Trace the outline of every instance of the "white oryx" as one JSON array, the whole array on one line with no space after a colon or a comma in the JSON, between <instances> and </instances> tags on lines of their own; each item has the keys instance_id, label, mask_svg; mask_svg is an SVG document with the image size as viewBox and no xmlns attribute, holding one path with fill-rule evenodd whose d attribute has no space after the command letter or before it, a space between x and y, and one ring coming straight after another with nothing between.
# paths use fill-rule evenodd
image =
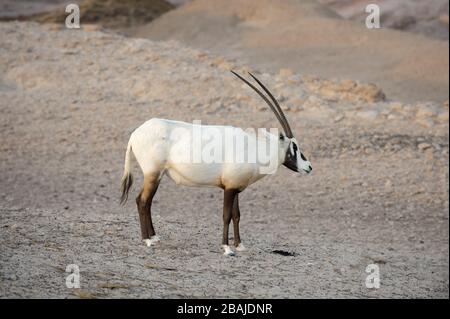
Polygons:
<instances>
[{"instance_id":1,"label":"white oryx","mask_svg":"<svg viewBox=\"0 0 450 319\"><path fill-rule=\"evenodd\" d=\"M236 250L241 251L245 249L240 239L239 228L240 214L238 198L238 194L250 185L268 174L263 168L264 164L258 161L236 160L236 157L247 159L256 157L254 153L256 149L255 145L262 142L276 145L275 151L269 153L268 160L272 163L276 163L276 169L282 164L293 171L310 173L312 169L311 164L302 153L280 106L268 89L254 76L249 73L267 94L273 103L253 85L236 73L231 71L260 95L275 114L285 133L276 134L268 133L255 135L238 128L234 128L230 126L215 126L192 124L183 122L154 118L144 123L133 132L129 140L125 158L125 166L122 181L122 191L121 204L127 200L129 190L133 182L133 178L130 172L130 156L132 151L143 172L144 178L142 189L136 200L140 220L142 239L148 247L159 240L154 231L151 215L151 207L153 198L163 175L167 174L178 184L190 186L209 187L217 186L224 190L223 218L223 236L222 245L225 255L235 255L229 245L228 236L229 224L233 219L234 237L234 243ZM195 154L195 136L200 133L200 153L205 141L213 141L213 149L219 149L221 156L221 160L211 161ZM230 153L230 149L236 149L234 145L238 139L246 141L240 149ZM224 142L222 138L231 130L234 137Z\"/></svg>"}]
</instances>

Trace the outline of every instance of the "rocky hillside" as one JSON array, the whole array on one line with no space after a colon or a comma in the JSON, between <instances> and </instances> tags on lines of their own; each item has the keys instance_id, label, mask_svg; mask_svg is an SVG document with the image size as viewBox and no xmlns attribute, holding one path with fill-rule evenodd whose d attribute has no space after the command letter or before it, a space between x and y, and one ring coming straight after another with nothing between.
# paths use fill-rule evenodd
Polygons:
<instances>
[{"instance_id":1,"label":"rocky hillside","mask_svg":"<svg viewBox=\"0 0 450 319\"><path fill-rule=\"evenodd\" d=\"M245 67L240 62L219 57L181 46L174 42L153 42L141 39L129 39L124 42L122 37L114 34L61 29L57 25L16 24L2 24L3 32L6 36L2 43L1 67L3 84L6 89L9 85L45 95L52 88L62 90L76 102L101 100L108 101L134 101L151 105L168 105L166 112L176 111L175 105L205 112L230 111L243 111L247 113L267 108L258 100L254 98L254 93L243 86L228 70L233 69L242 73L250 69L273 89L285 108L293 113L301 112L303 118L334 120L361 118L369 120L392 121L414 121L426 127L445 125L448 120L448 103L419 103L413 104L389 101L381 89L374 85L350 80L329 80L295 74L290 69L280 69L276 76ZM49 46L35 45L29 41L10 43L17 40L17 32L24 32L26 36L32 36ZM43 63L42 59L50 61L57 59L58 63ZM16 53L23 57L18 64Z\"/></svg>"},{"instance_id":2,"label":"rocky hillside","mask_svg":"<svg viewBox=\"0 0 450 319\"><path fill-rule=\"evenodd\" d=\"M448 41L449 37L449 2L446 0L431 0L427 1L415 0L318 0L335 11L344 18L362 22L366 19L365 7L369 4L373 3L379 5L381 10L381 20L384 27L396 29L404 31L412 32Z\"/></svg>"},{"instance_id":3,"label":"rocky hillside","mask_svg":"<svg viewBox=\"0 0 450 319\"><path fill-rule=\"evenodd\" d=\"M224 56L238 59L247 65L272 72L277 72L281 68L290 68L294 73L311 74L327 78L352 79L375 84L383 89L389 97L408 102L427 101L443 102L448 99L448 59L449 53L448 42L434 40L408 33L388 29L368 30L363 22L345 20L332 10L314 0L305 1L289 0L250 0L246 1L232 0L194 0L165 14L148 25L137 28L133 35L156 40L177 40L186 45Z\"/></svg>"},{"instance_id":4,"label":"rocky hillside","mask_svg":"<svg viewBox=\"0 0 450 319\"><path fill-rule=\"evenodd\" d=\"M125 1L115 0L79 0L70 2L79 4L80 14L80 21L85 24L95 24L99 27L103 27L111 29L119 29L123 30L147 23L174 8L172 4L164 0L129 0ZM63 23L68 15L65 11L65 7L68 3L63 0L53 0L31 1L26 0L18 1L5 0L0 6L1 11L0 16L0 20L29 20L44 23Z\"/></svg>"}]
</instances>

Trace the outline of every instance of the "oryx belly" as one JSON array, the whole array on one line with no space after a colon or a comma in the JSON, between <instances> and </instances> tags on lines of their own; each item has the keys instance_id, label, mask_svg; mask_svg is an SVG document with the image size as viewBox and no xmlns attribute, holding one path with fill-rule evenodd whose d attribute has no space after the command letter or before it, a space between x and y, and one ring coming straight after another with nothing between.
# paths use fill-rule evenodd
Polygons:
<instances>
[{"instance_id":1,"label":"oryx belly","mask_svg":"<svg viewBox=\"0 0 450 319\"><path fill-rule=\"evenodd\" d=\"M192 163L190 164L186 163L182 164L173 164L169 165L166 169L166 174L177 184L189 186L221 186L221 164L196 164Z\"/></svg>"}]
</instances>

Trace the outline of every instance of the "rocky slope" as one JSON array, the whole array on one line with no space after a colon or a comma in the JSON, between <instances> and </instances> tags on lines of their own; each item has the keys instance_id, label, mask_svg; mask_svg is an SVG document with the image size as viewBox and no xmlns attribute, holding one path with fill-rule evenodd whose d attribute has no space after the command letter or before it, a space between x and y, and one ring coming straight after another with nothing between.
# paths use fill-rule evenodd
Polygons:
<instances>
[{"instance_id":1,"label":"rocky slope","mask_svg":"<svg viewBox=\"0 0 450 319\"><path fill-rule=\"evenodd\" d=\"M236 0L195 0L165 14L148 25L140 27L131 35L158 40L177 40L189 46L237 59L255 68L276 72L282 68L289 68L295 73L318 75L325 78L354 79L375 84L383 89L389 97L409 102L428 101L442 102L448 99L448 42L434 40L408 33L388 29L368 30L362 22L344 20L333 11L315 1L279 0L249 0L244 2Z\"/></svg>"},{"instance_id":2,"label":"rocky slope","mask_svg":"<svg viewBox=\"0 0 450 319\"><path fill-rule=\"evenodd\" d=\"M137 25L148 23L159 16L174 8L172 4L164 0L129 0L125 1L117 0L79 0L70 2L78 5L80 12L80 21L84 24L95 24L99 27L103 27L111 29L121 29L132 28ZM68 2L63 0L51 0L31 1L27 0L15 1L5 0L0 5L0 20L24 20L35 21L43 23L63 23L68 15L65 11Z\"/></svg>"},{"instance_id":3,"label":"rocky slope","mask_svg":"<svg viewBox=\"0 0 450 319\"><path fill-rule=\"evenodd\" d=\"M371 3L379 5L381 10L381 20L384 27L392 28L404 31L412 32L444 40L449 40L449 24L448 20L449 4L448 0L432 0L428 1L412 0L380 0L374 1L370 0L318 0L335 11L344 18L363 22L366 18L365 7Z\"/></svg>"}]
</instances>

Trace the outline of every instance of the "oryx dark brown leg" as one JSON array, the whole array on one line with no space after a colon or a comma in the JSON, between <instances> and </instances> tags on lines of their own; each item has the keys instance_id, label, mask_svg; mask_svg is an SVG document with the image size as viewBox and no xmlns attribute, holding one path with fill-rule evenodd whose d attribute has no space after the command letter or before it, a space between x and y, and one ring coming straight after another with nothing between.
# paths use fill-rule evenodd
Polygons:
<instances>
[{"instance_id":1,"label":"oryx dark brown leg","mask_svg":"<svg viewBox=\"0 0 450 319\"><path fill-rule=\"evenodd\" d=\"M139 216L141 232L141 236L143 240L147 238L149 238L148 233L148 228L146 223L145 212L145 203L142 199L143 189L139 194L136 198L136 202Z\"/></svg>"},{"instance_id":2,"label":"oryx dark brown leg","mask_svg":"<svg viewBox=\"0 0 450 319\"><path fill-rule=\"evenodd\" d=\"M233 189L225 189L224 192L223 216L223 237L222 244L226 255L232 255L234 254L229 247L229 241L228 237L229 231L229 225L231 221L234 202L234 200L238 192L237 190Z\"/></svg>"},{"instance_id":3,"label":"oryx dark brown leg","mask_svg":"<svg viewBox=\"0 0 450 319\"><path fill-rule=\"evenodd\" d=\"M159 174L153 174L144 176L144 182L143 187L139 195L136 199L137 206L139 214L142 238L147 246L149 246L153 243L159 240L155 235L155 233L152 222L151 213L151 207L153 198L156 192L159 185Z\"/></svg>"},{"instance_id":4,"label":"oryx dark brown leg","mask_svg":"<svg viewBox=\"0 0 450 319\"><path fill-rule=\"evenodd\" d=\"M239 202L239 194L236 194L234 200L232 214L233 225L234 235L234 247L238 247L241 242L239 228L240 215Z\"/></svg>"}]
</instances>

